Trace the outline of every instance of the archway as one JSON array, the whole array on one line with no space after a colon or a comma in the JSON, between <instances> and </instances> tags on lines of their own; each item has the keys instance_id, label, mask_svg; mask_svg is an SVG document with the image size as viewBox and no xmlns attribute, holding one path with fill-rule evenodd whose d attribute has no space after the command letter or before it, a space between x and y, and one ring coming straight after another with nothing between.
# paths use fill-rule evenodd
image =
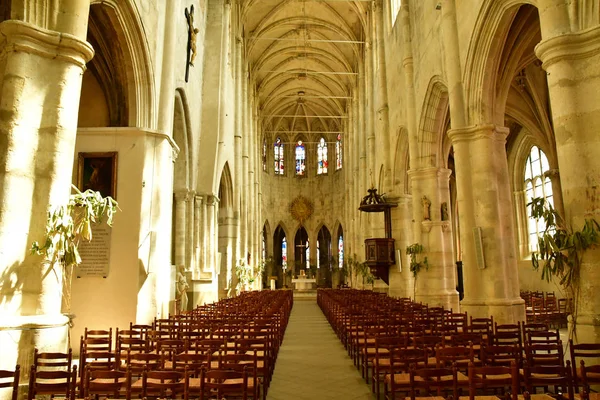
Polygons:
<instances>
[{"instance_id":1,"label":"archway","mask_svg":"<svg viewBox=\"0 0 600 400\"><path fill-rule=\"evenodd\" d=\"M218 290L219 298L229 297L233 293L232 290L236 287L237 283L233 268L239 260L234 260L235 253L234 245L236 238L236 227L233 202L233 186L231 172L228 164L226 163L222 171L219 188L219 208L217 222L218 220L218 250L220 262L217 266L218 282Z\"/></svg>"},{"instance_id":2,"label":"archway","mask_svg":"<svg viewBox=\"0 0 600 400\"><path fill-rule=\"evenodd\" d=\"M316 251L317 269L317 285L320 287L332 287L332 264L332 250L331 235L329 229L323 225L317 235Z\"/></svg>"},{"instance_id":3,"label":"archway","mask_svg":"<svg viewBox=\"0 0 600 400\"><path fill-rule=\"evenodd\" d=\"M273 276L277 276L277 288L285 287L289 283L284 280L285 276L284 272L291 271L288 264L288 245L285 231L280 223L275 230L273 236Z\"/></svg>"},{"instance_id":4,"label":"archway","mask_svg":"<svg viewBox=\"0 0 600 400\"><path fill-rule=\"evenodd\" d=\"M309 275L310 265L310 246L312 245L309 240L308 234L305 228L301 226L297 231L294 240L294 268L293 275L296 275L300 273L303 269L307 275Z\"/></svg>"}]
</instances>

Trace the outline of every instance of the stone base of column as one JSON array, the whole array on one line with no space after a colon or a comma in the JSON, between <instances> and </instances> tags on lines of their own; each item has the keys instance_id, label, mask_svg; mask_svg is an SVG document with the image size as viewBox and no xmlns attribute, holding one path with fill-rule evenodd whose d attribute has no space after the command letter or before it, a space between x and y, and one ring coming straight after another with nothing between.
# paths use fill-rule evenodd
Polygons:
<instances>
[{"instance_id":1,"label":"stone base of column","mask_svg":"<svg viewBox=\"0 0 600 400\"><path fill-rule=\"evenodd\" d=\"M431 307L437 307L441 306L448 310L451 309L455 312L459 312L460 305L459 304L459 296L458 292L454 291L449 291L451 292L433 293L426 294L420 295L418 292L415 296L415 301L421 303L426 304Z\"/></svg>"},{"instance_id":2,"label":"stone base of column","mask_svg":"<svg viewBox=\"0 0 600 400\"><path fill-rule=\"evenodd\" d=\"M523 299L519 297L514 299L476 300L465 299L460 303L462 312L467 312L471 316L475 318L493 316L495 322L499 324L514 324L520 321L525 321L525 303Z\"/></svg>"},{"instance_id":3,"label":"stone base of column","mask_svg":"<svg viewBox=\"0 0 600 400\"><path fill-rule=\"evenodd\" d=\"M584 316L578 316L575 332L573 339L575 343L600 343L600 315L595 315L593 316L588 315Z\"/></svg>"},{"instance_id":4,"label":"stone base of column","mask_svg":"<svg viewBox=\"0 0 600 400\"><path fill-rule=\"evenodd\" d=\"M19 398L26 398L30 367L33 363L34 348L42 352L67 352L69 345L69 318L61 314L53 315L19 316L1 316L0 321L0 347L2 356L0 360L0 369L14 370L16 363L21 366ZM2 390L0 394L0 400L7 400L11 398L11 391Z\"/></svg>"}]
</instances>

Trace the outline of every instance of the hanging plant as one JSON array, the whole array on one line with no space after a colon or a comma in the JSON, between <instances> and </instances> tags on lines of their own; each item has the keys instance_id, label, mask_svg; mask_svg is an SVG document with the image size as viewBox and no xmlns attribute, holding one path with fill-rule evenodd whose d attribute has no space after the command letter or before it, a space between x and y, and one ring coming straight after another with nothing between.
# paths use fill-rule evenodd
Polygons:
<instances>
[{"instance_id":1,"label":"hanging plant","mask_svg":"<svg viewBox=\"0 0 600 400\"><path fill-rule=\"evenodd\" d=\"M44 263L50 271L57 267L63 269L62 277L64 290L63 296L67 310L70 314L70 292L73 269L82 262L78 249L79 244L82 239L88 242L92 240L92 224L105 221L111 227L113 218L118 208L118 203L111 197L104 197L98 192L90 189L82 192L72 184L73 192L66 204L49 209L46 224L46 238L42 245L36 241L32 242L31 253L44 256Z\"/></svg>"},{"instance_id":2,"label":"hanging plant","mask_svg":"<svg viewBox=\"0 0 600 400\"><path fill-rule=\"evenodd\" d=\"M538 237L538 251L532 254L532 265L535 270L542 270L541 278L549 282L554 278L558 278L560 285L566 289L573 300L574 307L572 316L574 328L577 314L579 295L581 266L585 252L589 249L597 246L600 242L600 225L595 219L586 219L582 230L576 231L571 227L567 226L565 222L552 206L543 198L534 198L526 205L531 207L531 217L537 219L542 219L545 224L544 230ZM571 337L573 332L569 332Z\"/></svg>"}]
</instances>

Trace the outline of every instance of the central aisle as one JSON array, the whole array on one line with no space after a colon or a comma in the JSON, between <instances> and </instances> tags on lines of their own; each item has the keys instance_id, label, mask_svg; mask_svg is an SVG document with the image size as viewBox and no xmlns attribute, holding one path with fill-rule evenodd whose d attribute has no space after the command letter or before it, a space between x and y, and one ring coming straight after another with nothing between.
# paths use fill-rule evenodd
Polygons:
<instances>
[{"instance_id":1,"label":"central aisle","mask_svg":"<svg viewBox=\"0 0 600 400\"><path fill-rule=\"evenodd\" d=\"M302 300L295 298L293 307L282 345L279 352L270 389L266 400L309 400L341 399L345 400L362 399L372 400L376 397L371 393L370 388L361 377L359 370L354 366L352 361L316 303L315 299Z\"/></svg>"}]
</instances>

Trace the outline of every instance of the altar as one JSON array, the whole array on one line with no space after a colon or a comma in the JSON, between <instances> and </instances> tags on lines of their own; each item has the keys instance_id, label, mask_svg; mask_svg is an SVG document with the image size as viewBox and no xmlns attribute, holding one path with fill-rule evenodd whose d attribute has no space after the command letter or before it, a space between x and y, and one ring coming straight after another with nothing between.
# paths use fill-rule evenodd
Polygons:
<instances>
[{"instance_id":1,"label":"altar","mask_svg":"<svg viewBox=\"0 0 600 400\"><path fill-rule=\"evenodd\" d=\"M295 290L311 290L315 288L316 286L316 279L311 279L303 277L300 277L296 279L292 279L292 282L294 285Z\"/></svg>"}]
</instances>

